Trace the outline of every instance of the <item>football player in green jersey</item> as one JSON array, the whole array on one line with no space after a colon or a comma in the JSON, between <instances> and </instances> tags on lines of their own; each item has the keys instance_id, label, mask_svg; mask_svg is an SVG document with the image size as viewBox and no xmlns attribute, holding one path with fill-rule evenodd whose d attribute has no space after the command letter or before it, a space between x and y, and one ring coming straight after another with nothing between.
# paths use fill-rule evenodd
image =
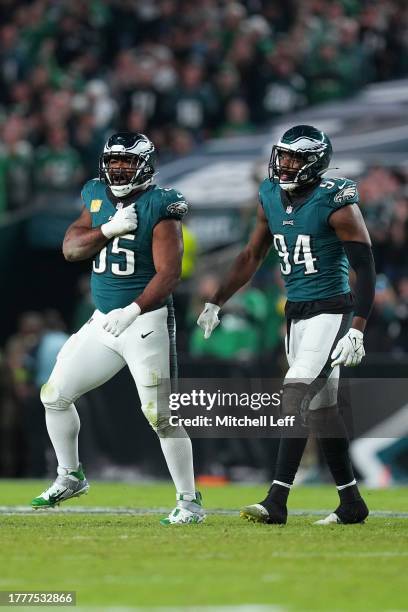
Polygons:
<instances>
[{"instance_id":1,"label":"football player in green jersey","mask_svg":"<svg viewBox=\"0 0 408 612\"><path fill-rule=\"evenodd\" d=\"M244 250L239 254L230 271L211 300L205 307L197 322L207 338L219 323L218 312L225 302L241 287L249 281L265 257L272 243L279 254L282 277L285 283L288 299L286 304L287 334L285 345L289 367L284 382L281 408L284 415L296 415L307 423L306 436L281 438L273 483L265 499L260 503L242 508L241 515L252 520L268 523L287 523L287 499L307 441L307 432L311 429L316 433L339 492L340 500L339 507L319 524L363 522L369 513L358 489L349 456L347 433L337 407L337 394L340 365L356 366L364 356L363 335L374 297L375 271L369 236L358 205L357 184L347 179L321 178L328 168L332 153L331 142L324 132L307 125L298 125L285 132L278 143L273 147L269 167L269 178L264 180L260 187L256 226ZM355 292L351 293L348 276L349 264L356 274Z\"/></svg>"},{"instance_id":2,"label":"football player in green jersey","mask_svg":"<svg viewBox=\"0 0 408 612\"><path fill-rule=\"evenodd\" d=\"M153 183L155 150L152 142L143 134L117 133L108 139L100 160L100 177L87 182L82 191L84 207L80 216L67 230L63 245L63 254L68 261L93 260L91 291L96 310L90 320L63 345L49 380L41 389L41 399L45 407L47 428L58 459L58 477L50 487L31 502L34 508L49 507L87 492L89 488L78 457L78 438L80 422L74 403L80 396L106 382L127 364L137 386L143 412L160 439L161 446L177 492L177 506L161 524L200 523L205 517L200 495L195 489L191 441L182 427L170 426L168 400L172 380L176 375L175 325L171 294L180 277L183 248L181 221L188 208L183 196L175 190L161 188Z\"/></svg>"}]
</instances>

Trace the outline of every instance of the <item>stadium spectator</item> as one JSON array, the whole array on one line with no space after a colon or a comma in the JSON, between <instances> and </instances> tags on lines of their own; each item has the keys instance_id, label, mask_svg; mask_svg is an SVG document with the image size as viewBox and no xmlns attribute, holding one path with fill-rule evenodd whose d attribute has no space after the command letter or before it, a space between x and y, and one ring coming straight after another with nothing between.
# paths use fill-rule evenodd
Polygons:
<instances>
[{"instance_id":1,"label":"stadium spectator","mask_svg":"<svg viewBox=\"0 0 408 612\"><path fill-rule=\"evenodd\" d=\"M26 124L18 114L10 116L9 120L2 126L0 150L0 212L7 209L14 210L21 208L29 201L32 192L33 168L33 149L26 137Z\"/></svg>"},{"instance_id":2,"label":"stadium spectator","mask_svg":"<svg viewBox=\"0 0 408 612\"><path fill-rule=\"evenodd\" d=\"M217 134L220 136L234 136L254 133L255 127L251 122L249 118L249 109L247 104L244 99L238 97L230 99L226 106L225 113L225 122L220 125Z\"/></svg>"},{"instance_id":3,"label":"stadium spectator","mask_svg":"<svg viewBox=\"0 0 408 612\"><path fill-rule=\"evenodd\" d=\"M406 7L397 0L368 3L322 0L305 3L251 2L235 0L227 3L206 0L197 5L189 0L136 3L131 0L96 0L90 3L79 1L17 0L2 4L0 36L0 98L2 127L17 121L26 152L18 154L28 161L30 147L47 146L48 133L58 127L68 130L66 144L79 150L87 177L95 172L89 165L89 149L104 139L108 130L137 127L156 132L160 127L160 138L154 137L166 153L172 154L172 131L176 126L189 132L193 142L186 149L208 137L225 134L226 113L230 100L239 98L249 110L249 122L259 126L266 120L309 103L351 95L365 82L402 77L408 72ZM25 199L21 193L10 195L4 187L5 168L3 152L0 161L0 209L20 207ZM23 171L19 160L18 172Z\"/></svg>"},{"instance_id":4,"label":"stadium spectator","mask_svg":"<svg viewBox=\"0 0 408 612\"><path fill-rule=\"evenodd\" d=\"M37 191L38 201L47 203L52 198L53 206L63 205L70 200L80 187L84 173L78 152L69 144L68 133L64 127L56 126L49 130L47 137L46 144L37 150L36 159L36 172L35 176Z\"/></svg>"}]
</instances>

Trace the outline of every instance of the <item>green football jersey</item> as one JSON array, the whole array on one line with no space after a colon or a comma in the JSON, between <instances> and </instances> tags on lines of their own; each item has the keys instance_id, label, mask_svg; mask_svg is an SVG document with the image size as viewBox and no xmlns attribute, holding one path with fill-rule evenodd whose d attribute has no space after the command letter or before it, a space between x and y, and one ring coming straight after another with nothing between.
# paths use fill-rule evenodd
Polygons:
<instances>
[{"instance_id":1,"label":"green football jersey","mask_svg":"<svg viewBox=\"0 0 408 612\"><path fill-rule=\"evenodd\" d=\"M153 259L152 242L154 228L162 219L174 219L181 220L188 208L183 196L175 190L161 188L153 184L139 195L127 196L124 200L127 206L134 202L138 221L138 225L135 231L123 236L112 238L102 250L94 257L91 281L92 298L97 309L104 313L127 306L141 294L156 272ZM93 179L86 183L81 193L84 204L91 214L93 227L98 227L111 219L119 207L123 206L123 202L111 200L108 196L106 184L98 179ZM164 305L158 303L157 308Z\"/></svg>"},{"instance_id":2,"label":"green football jersey","mask_svg":"<svg viewBox=\"0 0 408 612\"><path fill-rule=\"evenodd\" d=\"M349 293L349 264L341 242L329 224L330 215L341 207L359 202L356 185L353 181L342 178L325 178L303 203L294 206L286 205L280 186L266 179L261 183L259 195L273 238L274 246L280 258L280 267L287 293L288 300L292 302L315 301Z\"/></svg>"}]
</instances>

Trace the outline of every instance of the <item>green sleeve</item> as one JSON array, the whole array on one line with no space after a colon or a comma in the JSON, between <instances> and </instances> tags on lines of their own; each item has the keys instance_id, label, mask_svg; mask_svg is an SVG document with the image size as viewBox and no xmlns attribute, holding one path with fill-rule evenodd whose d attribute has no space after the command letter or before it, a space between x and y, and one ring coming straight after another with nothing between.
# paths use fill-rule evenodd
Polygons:
<instances>
[{"instance_id":1,"label":"green sleeve","mask_svg":"<svg viewBox=\"0 0 408 612\"><path fill-rule=\"evenodd\" d=\"M85 184L81 192L81 196L84 206L89 210L90 210L93 197L95 184L95 180L93 179L92 179Z\"/></svg>"},{"instance_id":2,"label":"green sleeve","mask_svg":"<svg viewBox=\"0 0 408 612\"><path fill-rule=\"evenodd\" d=\"M260 185L258 193L258 200L263 209L264 207L265 209L264 202L264 192L267 185L269 181L268 179L264 179L262 183Z\"/></svg>"},{"instance_id":3,"label":"green sleeve","mask_svg":"<svg viewBox=\"0 0 408 612\"><path fill-rule=\"evenodd\" d=\"M173 189L161 189L161 196L159 214L157 221L158 222L165 219L171 219L182 220L188 211L188 205L183 195L179 192Z\"/></svg>"},{"instance_id":4,"label":"green sleeve","mask_svg":"<svg viewBox=\"0 0 408 612\"><path fill-rule=\"evenodd\" d=\"M325 190L322 209L325 222L328 222L331 215L336 211L345 206L359 203L359 196L357 186L354 181L347 179L337 179L333 181L327 181L329 188L320 186L320 188ZM334 182L333 186L329 185ZM321 185L325 185L324 181Z\"/></svg>"}]
</instances>

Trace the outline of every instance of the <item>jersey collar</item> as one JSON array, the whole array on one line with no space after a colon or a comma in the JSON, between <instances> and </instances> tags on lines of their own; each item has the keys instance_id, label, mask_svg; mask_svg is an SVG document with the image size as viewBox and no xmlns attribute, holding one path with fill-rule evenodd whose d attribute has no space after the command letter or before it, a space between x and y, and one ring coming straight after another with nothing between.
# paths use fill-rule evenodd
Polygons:
<instances>
[{"instance_id":1,"label":"jersey collar","mask_svg":"<svg viewBox=\"0 0 408 612\"><path fill-rule=\"evenodd\" d=\"M281 188L279 189L280 193L281 203L285 211L290 213L294 209L298 209L302 206L307 202L318 187L319 183L315 183L315 184L291 194Z\"/></svg>"},{"instance_id":2,"label":"jersey collar","mask_svg":"<svg viewBox=\"0 0 408 612\"><path fill-rule=\"evenodd\" d=\"M146 189L141 191L139 190L129 194L124 197L117 197L111 192L110 187L107 184L105 190L108 199L116 210L117 204L122 203L124 207L125 207L136 202L140 197L148 192L156 186L154 185L149 185Z\"/></svg>"}]
</instances>

